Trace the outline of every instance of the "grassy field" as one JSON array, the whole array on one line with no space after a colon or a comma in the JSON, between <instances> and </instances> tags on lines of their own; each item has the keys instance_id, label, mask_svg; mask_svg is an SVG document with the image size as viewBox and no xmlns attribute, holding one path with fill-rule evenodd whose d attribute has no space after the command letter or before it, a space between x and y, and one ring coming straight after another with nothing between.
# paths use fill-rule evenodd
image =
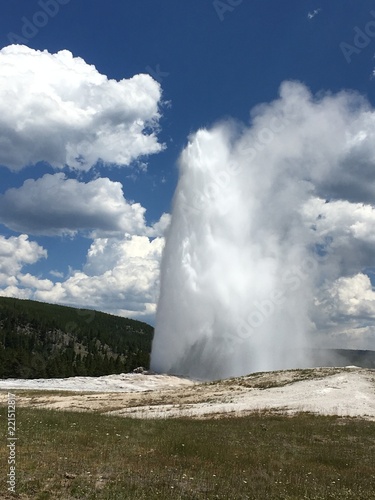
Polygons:
<instances>
[{"instance_id":1,"label":"grassy field","mask_svg":"<svg viewBox=\"0 0 375 500\"><path fill-rule=\"evenodd\" d=\"M0 445L0 499L15 498L39 500L56 499L164 499L187 499L321 500L338 499L373 500L375 493L375 424L368 421L302 414L292 417L270 415L265 413L239 418L227 418L203 421L186 419L164 420L135 420L96 414L17 408L17 494L8 497L6 493L6 481L8 450L6 446L6 408L2 407L0 411L1 440Z\"/></svg>"}]
</instances>

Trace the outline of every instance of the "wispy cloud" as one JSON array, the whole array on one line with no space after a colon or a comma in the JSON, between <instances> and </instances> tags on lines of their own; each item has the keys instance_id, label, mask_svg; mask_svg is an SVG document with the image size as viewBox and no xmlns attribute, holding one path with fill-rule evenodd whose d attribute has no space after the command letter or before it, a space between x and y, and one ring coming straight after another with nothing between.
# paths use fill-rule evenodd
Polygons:
<instances>
[{"instance_id":1,"label":"wispy cloud","mask_svg":"<svg viewBox=\"0 0 375 500\"><path fill-rule=\"evenodd\" d=\"M63 278L64 276L65 275L61 272L55 270L51 270L50 272L49 270L49 274L55 277L59 278Z\"/></svg>"},{"instance_id":2,"label":"wispy cloud","mask_svg":"<svg viewBox=\"0 0 375 500\"><path fill-rule=\"evenodd\" d=\"M308 12L307 18L310 20L312 19L319 14L322 10L323 9L320 8L316 9L312 11Z\"/></svg>"}]
</instances>

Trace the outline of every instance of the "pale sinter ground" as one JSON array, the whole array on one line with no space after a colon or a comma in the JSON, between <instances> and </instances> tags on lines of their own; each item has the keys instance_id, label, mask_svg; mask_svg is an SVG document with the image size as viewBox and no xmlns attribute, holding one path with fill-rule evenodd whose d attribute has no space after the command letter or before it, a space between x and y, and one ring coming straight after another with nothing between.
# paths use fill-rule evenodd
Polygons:
<instances>
[{"instance_id":1,"label":"pale sinter ground","mask_svg":"<svg viewBox=\"0 0 375 500\"><path fill-rule=\"evenodd\" d=\"M235 415L242 415L256 411L269 411L289 414L302 411L320 414L359 417L375 420L375 370L363 369L355 367L344 368L322 368L259 373L242 377L207 383L167 375L145 374L124 374L99 377L76 377L65 379L12 380L0 380L0 404L5 406L8 391L16 393L17 405L79 411L96 411L101 413L144 418L160 418L186 416L196 418L211 418Z\"/></svg>"}]
</instances>

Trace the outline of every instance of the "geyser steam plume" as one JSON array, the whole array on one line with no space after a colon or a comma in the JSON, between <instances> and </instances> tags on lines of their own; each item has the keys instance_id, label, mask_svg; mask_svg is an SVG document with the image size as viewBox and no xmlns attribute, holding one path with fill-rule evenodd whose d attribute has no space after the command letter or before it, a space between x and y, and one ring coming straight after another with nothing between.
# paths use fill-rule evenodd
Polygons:
<instances>
[{"instance_id":1,"label":"geyser steam plume","mask_svg":"<svg viewBox=\"0 0 375 500\"><path fill-rule=\"evenodd\" d=\"M152 370L209 379L240 375L256 371L297 367L307 365L304 353L314 326L310 316L315 290L322 280L322 269L327 273L326 260L329 256L329 242L318 234L306 215L313 199L341 199L346 188L355 182L350 169L353 159L358 152L359 131L369 127L368 105L353 93L313 97L303 84L287 82L281 86L279 99L269 104L257 107L251 114L251 127L245 128L233 123L220 123L210 130L200 130L192 136L180 159L180 176L175 196L171 223L168 234L161 269L161 291L158 306L151 364ZM362 138L362 147L370 137Z\"/></svg>"}]
</instances>

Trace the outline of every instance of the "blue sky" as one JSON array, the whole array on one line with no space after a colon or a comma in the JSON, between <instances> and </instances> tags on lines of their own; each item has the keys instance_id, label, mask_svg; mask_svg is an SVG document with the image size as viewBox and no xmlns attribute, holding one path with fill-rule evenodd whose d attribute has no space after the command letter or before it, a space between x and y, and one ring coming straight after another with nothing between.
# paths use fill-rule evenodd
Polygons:
<instances>
[{"instance_id":1,"label":"blue sky","mask_svg":"<svg viewBox=\"0 0 375 500\"><path fill-rule=\"evenodd\" d=\"M148 120L153 120L154 149L159 146L160 152L134 152L129 162L115 164L115 155L107 151L109 160L80 168L68 164L51 166L48 161L58 156L54 138L68 133L62 118L48 122L48 134L39 123L45 112L37 93L33 104L24 87L23 60L16 49L0 63L1 75L10 56L17 85L21 110L7 110L8 122L0 126L0 134L15 138L25 151L13 165L6 151L1 156L0 247L3 263L0 270L2 294L96 308L153 322L158 290L158 267L168 215L154 228L162 216L171 212L171 203L178 177L177 160L191 133L202 127L210 127L218 120L230 117L246 124L250 123L250 110L256 105L276 99L280 85L284 80L299 80L314 93L352 89L358 91L375 106L374 78L375 28L359 49L355 45L356 27L362 30L375 18L372 1L346 0L318 1L240 0L207 1L143 0L135 2L91 0L3 0L0 19L0 44L2 49L17 41L36 51L46 51L51 55L66 49L109 80L131 79L134 75L149 74L155 81L141 80L139 86L149 85L154 93L160 92L153 100L159 111L150 108L143 130L137 132L129 147L142 135L150 132ZM21 137L18 128L26 103L36 113L28 119L35 120L28 137ZM115 215L105 210L105 190L118 202L122 187L124 197ZM30 137L37 143L43 136L47 144L34 154L30 153ZM48 188L53 195L40 200L43 215L36 210L38 193ZM93 122L79 130L89 148ZM108 137L117 141L114 111L108 104L112 127ZM123 220L126 203L133 208L126 223L114 222L113 217ZM342 48L343 42L355 47L348 63ZM3 86L16 87L4 78L1 99L6 102L8 90ZM43 82L51 69L45 59L45 73L32 77ZM144 207L144 223L133 224L128 219L139 216ZM106 154L101 144L94 147L93 158ZM86 216L82 216L82 204L72 201L79 199L88 206ZM139 119L135 105L127 120ZM123 281L118 277L119 270L130 275ZM59 207L59 203L72 205L70 212ZM112 90L106 89L104 99L113 98ZM18 239L22 233L28 236L27 241ZM56 95L63 91L55 84ZM34 196L33 204L24 201ZM60 217L58 228L53 218ZM0 150L8 144L0 141ZM84 184L91 187L81 193ZM48 209L54 199L54 208ZM108 221L112 216L113 228ZM93 205L102 207L95 211Z\"/></svg>"}]
</instances>

